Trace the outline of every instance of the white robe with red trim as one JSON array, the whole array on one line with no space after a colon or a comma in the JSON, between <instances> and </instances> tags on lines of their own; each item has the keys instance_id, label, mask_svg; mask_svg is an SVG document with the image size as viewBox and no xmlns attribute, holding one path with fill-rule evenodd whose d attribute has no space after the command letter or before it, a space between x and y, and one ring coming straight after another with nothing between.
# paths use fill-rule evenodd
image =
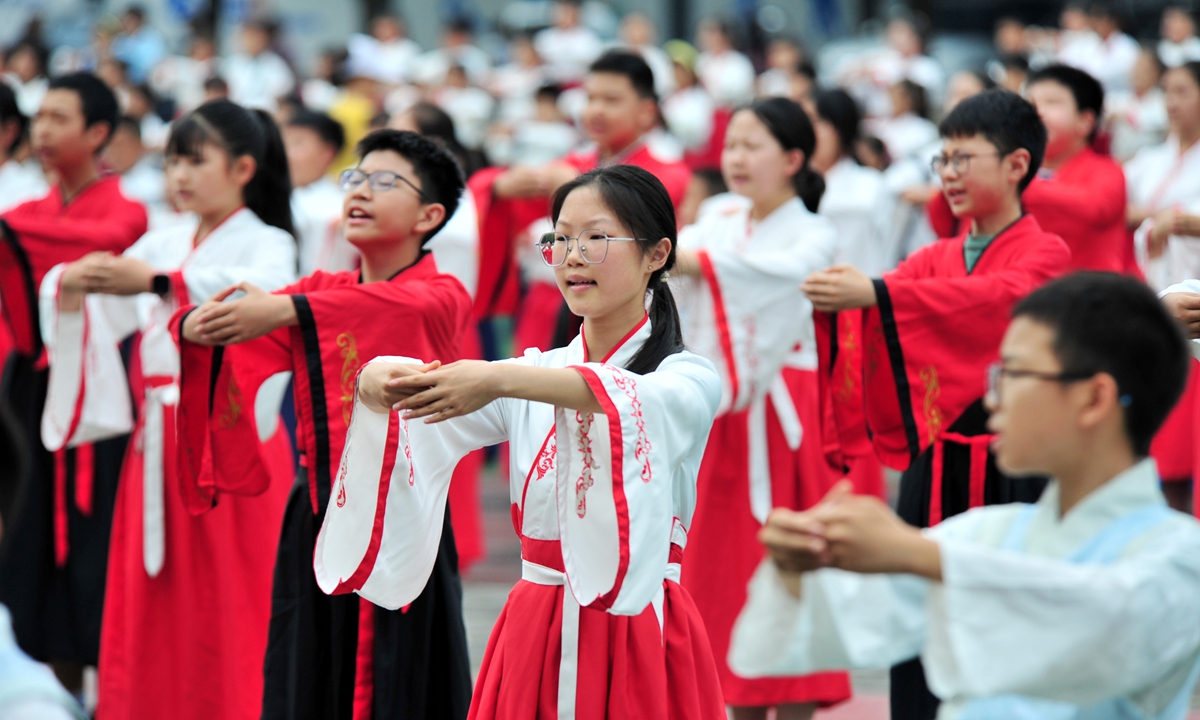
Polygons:
<instances>
[{"instance_id":1,"label":"white robe with red trim","mask_svg":"<svg viewBox=\"0 0 1200 720\"><path fill-rule=\"evenodd\" d=\"M270 391L259 393L254 407L263 441L275 451L280 479L261 496L229 498L205 517L190 517L181 499L175 471L175 409L179 400L180 355L167 325L178 306L201 301L243 279L270 291L295 279L296 243L288 233L263 223L251 210L241 208L193 248L197 222L149 232L124 253L171 277L173 293L163 298L149 292L133 296L86 294L81 312L59 313L60 278L67 265L56 265L42 281L40 304L42 331L50 362L50 379L42 427L43 441L50 450L135 431L122 470L112 529L100 655L99 710L105 717L248 717L261 709L262 667L270 609L271 576L284 505L290 487L292 459L285 431L278 427L278 410L289 374L272 377ZM121 341L138 332L131 372L127 377L121 355ZM131 414L131 394L140 404L135 429ZM205 686L203 702L191 689Z\"/></svg>"},{"instance_id":2,"label":"white robe with red trim","mask_svg":"<svg viewBox=\"0 0 1200 720\"><path fill-rule=\"evenodd\" d=\"M700 502L695 514L691 552L681 574L700 611L717 661L724 698L729 705L753 707L808 702L829 705L849 697L849 677L839 673L780 679L749 679L734 675L725 662L730 635L744 597L744 589L763 553L755 535L774 506L798 507L827 488L832 474L824 460L816 426L819 415L812 305L798 289L805 277L834 263L839 246L834 222L811 212L795 197L756 224L751 221L749 201L734 194L706 211L698 222L680 232L679 246L699 254L701 276L671 280L681 314L685 344L693 351L711 360L722 375L722 401L698 480Z\"/></svg>"},{"instance_id":3,"label":"white robe with red trim","mask_svg":"<svg viewBox=\"0 0 1200 720\"><path fill-rule=\"evenodd\" d=\"M602 363L588 362L582 335L565 348L542 353L532 349L512 363L579 370L605 410L594 415L516 399L499 399L472 414L437 424L405 421L398 413L374 413L357 400L331 502L318 538L313 562L318 584L327 592L355 592L381 606L399 609L421 592L435 559L449 480L459 458L474 449L508 440L510 444L512 513L523 546L523 581L515 588L491 638L472 704L472 717L538 717L538 707L557 706L558 717L599 718L624 715L629 707L644 716L723 718L713 662L690 600L677 584L678 566L695 502L696 475L719 399L719 379L710 362L685 351L667 357L653 374L639 375L622 369L651 334L646 320ZM420 362L405 358L376 358L373 362Z\"/></svg>"}]
</instances>

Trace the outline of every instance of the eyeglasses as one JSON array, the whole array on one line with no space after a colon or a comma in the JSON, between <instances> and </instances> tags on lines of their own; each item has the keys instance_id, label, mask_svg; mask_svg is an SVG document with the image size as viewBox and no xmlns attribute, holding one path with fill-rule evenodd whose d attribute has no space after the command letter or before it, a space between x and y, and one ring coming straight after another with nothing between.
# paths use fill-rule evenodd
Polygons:
<instances>
[{"instance_id":1,"label":"eyeglasses","mask_svg":"<svg viewBox=\"0 0 1200 720\"><path fill-rule=\"evenodd\" d=\"M1084 380L1092 377L1097 373L1091 372L1071 372L1049 373L1027 370L1019 370L1006 368L1002 362L995 362L989 366L987 373L987 383L985 399L985 405L992 407L999 407L1004 379L1034 378L1041 381L1061 383L1065 384Z\"/></svg>"},{"instance_id":2,"label":"eyeglasses","mask_svg":"<svg viewBox=\"0 0 1200 720\"><path fill-rule=\"evenodd\" d=\"M538 243L538 248L545 264L551 267L561 266L570 254L573 240L577 245L583 260L590 264L598 264L605 260L610 242L637 242L639 238L625 237L611 237L601 230L584 230L575 239L555 231L542 235Z\"/></svg>"},{"instance_id":3,"label":"eyeglasses","mask_svg":"<svg viewBox=\"0 0 1200 720\"><path fill-rule=\"evenodd\" d=\"M381 192L393 189L400 181L412 188L424 202L434 202L424 192L411 181L394 172L388 171L378 171L368 174L358 169L350 169L342 172L339 178L339 184L342 190L348 192L360 186L364 181L368 183L371 190Z\"/></svg>"},{"instance_id":4,"label":"eyeglasses","mask_svg":"<svg viewBox=\"0 0 1200 720\"><path fill-rule=\"evenodd\" d=\"M999 157L1002 155L998 152L993 153L981 153L977 154L957 153L948 157L943 155L935 156L931 161L930 166L934 174L940 175L948 166L956 175L962 175L969 171L970 163L972 158L994 156Z\"/></svg>"}]
</instances>

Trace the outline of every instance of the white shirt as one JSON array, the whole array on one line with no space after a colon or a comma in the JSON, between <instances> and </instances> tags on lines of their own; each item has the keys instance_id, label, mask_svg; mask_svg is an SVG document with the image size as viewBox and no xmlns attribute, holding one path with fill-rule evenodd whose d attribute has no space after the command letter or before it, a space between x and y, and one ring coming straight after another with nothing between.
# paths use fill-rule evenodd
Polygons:
<instances>
[{"instance_id":1,"label":"white shirt","mask_svg":"<svg viewBox=\"0 0 1200 720\"><path fill-rule=\"evenodd\" d=\"M755 91L755 70L749 58L739 52L731 50L720 54L700 53L696 63L696 73L704 87L718 106L736 107L747 103L753 99Z\"/></svg>"},{"instance_id":2,"label":"white shirt","mask_svg":"<svg viewBox=\"0 0 1200 720\"><path fill-rule=\"evenodd\" d=\"M381 79L391 84L398 84L410 78L413 64L422 51L418 44L407 38L400 38L386 42L382 42L371 36L363 34L354 34L349 40L347 44L349 54L369 56L382 72Z\"/></svg>"},{"instance_id":3,"label":"white shirt","mask_svg":"<svg viewBox=\"0 0 1200 720\"><path fill-rule=\"evenodd\" d=\"M910 112L900 116L868 121L868 127L885 145L893 162L912 156L925 147L939 139L937 125Z\"/></svg>"},{"instance_id":4,"label":"white shirt","mask_svg":"<svg viewBox=\"0 0 1200 720\"><path fill-rule=\"evenodd\" d=\"M33 118L39 110L49 85L49 79L42 77L36 77L27 82L23 83L15 73L9 72L3 74L3 80L14 90L19 110L29 118Z\"/></svg>"},{"instance_id":5,"label":"white shirt","mask_svg":"<svg viewBox=\"0 0 1200 720\"><path fill-rule=\"evenodd\" d=\"M120 187L123 194L128 198L142 204L149 211L161 211L167 209L166 196L166 181L164 172L158 164L159 158L149 154L143 156L132 168L120 177Z\"/></svg>"},{"instance_id":6,"label":"white shirt","mask_svg":"<svg viewBox=\"0 0 1200 720\"><path fill-rule=\"evenodd\" d=\"M278 55L270 51L266 51L254 57L239 53L226 57L221 66L221 74L228 84L229 96L232 101L249 108L266 110L273 113L276 108L278 99L291 91L295 84L295 77L285 61Z\"/></svg>"},{"instance_id":7,"label":"white shirt","mask_svg":"<svg viewBox=\"0 0 1200 720\"><path fill-rule=\"evenodd\" d=\"M1105 98L1105 111L1109 118L1109 125L1112 135L1112 156L1120 162L1127 162L1142 148L1160 144L1166 139L1168 124L1164 95L1161 88L1154 87L1140 97L1131 91L1121 91L1107 94Z\"/></svg>"},{"instance_id":8,"label":"white shirt","mask_svg":"<svg viewBox=\"0 0 1200 720\"><path fill-rule=\"evenodd\" d=\"M199 61L187 56L169 56L157 65L149 76L149 83L156 92L173 98L176 102L180 113L190 112L204 102L205 92L203 84L216 73L216 60Z\"/></svg>"},{"instance_id":9,"label":"white shirt","mask_svg":"<svg viewBox=\"0 0 1200 720\"><path fill-rule=\"evenodd\" d=\"M1165 38L1159 41L1157 48L1158 55L1163 64L1169 68L1178 67L1189 61L1200 60L1200 38L1192 36L1179 43L1175 43Z\"/></svg>"},{"instance_id":10,"label":"white shirt","mask_svg":"<svg viewBox=\"0 0 1200 720\"><path fill-rule=\"evenodd\" d=\"M297 237L300 276L306 276L317 270L332 272L355 269L358 264L358 251L346 241L341 232L344 192L329 177L322 177L315 182L293 190L291 204Z\"/></svg>"},{"instance_id":11,"label":"white shirt","mask_svg":"<svg viewBox=\"0 0 1200 720\"><path fill-rule=\"evenodd\" d=\"M496 103L489 93L477 87L456 88L452 87L443 87L436 92L435 101L453 120L457 139L465 148L476 150L482 145Z\"/></svg>"},{"instance_id":12,"label":"white shirt","mask_svg":"<svg viewBox=\"0 0 1200 720\"><path fill-rule=\"evenodd\" d=\"M699 150L707 147L712 135L715 105L708 92L699 84L676 91L663 101L661 108L668 130L689 150Z\"/></svg>"},{"instance_id":13,"label":"white shirt","mask_svg":"<svg viewBox=\"0 0 1200 720\"><path fill-rule=\"evenodd\" d=\"M938 718L950 720L972 699L1008 694L1086 705L1124 696L1147 717L1155 717L1182 688L1200 652L1200 625L1194 615L1200 604L1200 527L1192 517L1177 513L1135 539L1113 564L1074 564L1067 559L1118 519L1133 512L1165 504L1153 460L1144 460L1096 490L1060 519L1058 483L1051 484L1036 505L1023 552L1003 548L1008 532L1024 504L974 508L926 532L940 547L943 581L933 582L910 575L863 575L828 569L804 575L801 601L786 592L772 563L765 561L750 584L749 600L735 628L729 664L744 676L791 675L827 668L884 667L920 654L931 690L943 701Z\"/></svg>"},{"instance_id":14,"label":"white shirt","mask_svg":"<svg viewBox=\"0 0 1200 720\"><path fill-rule=\"evenodd\" d=\"M13 160L9 160L0 165L0 214L27 201L45 196L48 191L48 186L43 175L39 172Z\"/></svg>"},{"instance_id":15,"label":"white shirt","mask_svg":"<svg viewBox=\"0 0 1200 720\"><path fill-rule=\"evenodd\" d=\"M1085 52L1074 52L1062 58L1062 62L1074 66L1087 72L1100 82L1106 92L1125 90L1130 87L1131 73L1141 48L1134 39L1123 33L1115 32L1106 39L1100 41Z\"/></svg>"},{"instance_id":16,"label":"white shirt","mask_svg":"<svg viewBox=\"0 0 1200 720\"><path fill-rule=\"evenodd\" d=\"M465 190L454 213L444 227L433 237L428 240L425 246L434 256L439 271L453 276L459 280L473 299L478 285L479 251L479 221L473 193L469 190Z\"/></svg>"},{"instance_id":17,"label":"white shirt","mask_svg":"<svg viewBox=\"0 0 1200 720\"><path fill-rule=\"evenodd\" d=\"M569 29L551 27L538 32L534 39L535 48L545 64L551 78L559 82L573 82L581 80L586 73L589 65L599 57L603 49L603 44L597 35L587 27L577 26Z\"/></svg>"}]
</instances>

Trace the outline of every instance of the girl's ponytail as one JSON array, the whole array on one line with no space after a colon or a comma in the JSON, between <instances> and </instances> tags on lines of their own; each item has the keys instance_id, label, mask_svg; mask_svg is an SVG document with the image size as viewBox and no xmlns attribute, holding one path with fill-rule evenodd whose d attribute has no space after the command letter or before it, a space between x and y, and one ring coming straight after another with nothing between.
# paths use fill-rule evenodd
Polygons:
<instances>
[{"instance_id":1,"label":"girl's ponytail","mask_svg":"<svg viewBox=\"0 0 1200 720\"><path fill-rule=\"evenodd\" d=\"M252 114L259 125L263 137L262 156L256 157L257 169L254 176L243 190L245 203L264 223L281 229L296 237L290 203L292 189L286 153L280 130L269 114L262 110L252 110Z\"/></svg>"},{"instance_id":2,"label":"girl's ponytail","mask_svg":"<svg viewBox=\"0 0 1200 720\"><path fill-rule=\"evenodd\" d=\"M280 131L269 115L261 110L252 111L227 100L213 100L202 105L176 122L173 126L165 150L166 156L200 157L202 145L211 143L223 148L231 161L243 156L254 158L256 165L256 173L243 189L243 201L263 222L295 235L290 203L291 187L286 155Z\"/></svg>"}]
</instances>

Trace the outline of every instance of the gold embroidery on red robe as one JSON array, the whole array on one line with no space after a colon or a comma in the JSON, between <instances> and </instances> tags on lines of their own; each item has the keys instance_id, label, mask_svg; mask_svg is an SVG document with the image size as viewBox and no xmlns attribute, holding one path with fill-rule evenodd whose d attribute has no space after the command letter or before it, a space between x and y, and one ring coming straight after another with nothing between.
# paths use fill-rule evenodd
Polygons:
<instances>
[{"instance_id":1,"label":"gold embroidery on red robe","mask_svg":"<svg viewBox=\"0 0 1200 720\"><path fill-rule=\"evenodd\" d=\"M344 421L348 426L350 422L355 398L355 383L359 365L356 337L351 333L347 332L339 335L336 339L336 344L341 350L341 356L344 360L340 377L342 412Z\"/></svg>"}]
</instances>

